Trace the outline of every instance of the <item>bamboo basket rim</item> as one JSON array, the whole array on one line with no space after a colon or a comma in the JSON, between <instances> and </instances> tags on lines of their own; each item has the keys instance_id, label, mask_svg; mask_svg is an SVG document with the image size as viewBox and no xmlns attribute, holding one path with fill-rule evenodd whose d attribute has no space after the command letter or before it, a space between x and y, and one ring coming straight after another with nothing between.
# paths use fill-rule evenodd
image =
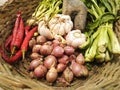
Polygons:
<instances>
[{"instance_id":1,"label":"bamboo basket rim","mask_svg":"<svg viewBox=\"0 0 120 90\"><path fill-rule=\"evenodd\" d=\"M80 81L78 81L74 83L69 87L64 87L50 86L38 81L39 80L32 79L29 77L25 75L27 74L23 72L19 72L22 70L17 70L16 65L11 65L3 61L0 55L0 88L2 88L6 90L26 90L48 90L46 89L53 90L118 90L120 87L120 81L119 83L120 77L120 56L116 57L110 62L104 64L98 68L94 67L94 71L90 71L94 74L87 78L84 82ZM26 6L26 2L27 3L29 2L26 0L20 0L22 1L16 0L9 0L2 6L0 6L0 14L1 18L0 27L1 28L3 29L0 29L0 38L1 42L0 43L1 45L5 38L2 38L10 34L10 32L9 31L6 35L5 33L7 29L11 29L12 27L6 25L13 25L14 20L15 22L14 16L15 18L15 14L11 14L14 13L18 10L22 10L25 9L25 11L23 13L28 9L33 9L33 11L30 10L25 13L26 15L28 14L28 15L29 18L31 14L29 14L28 13L32 13L34 10L33 8L35 8L40 0L34 0L32 4L32 0L28 0L31 1L29 5L33 6L34 7L32 8ZM117 34L120 42L119 34L120 30L120 19L118 23ZM13 6L17 7L21 6L21 8L14 10L11 9L14 9L15 8ZM13 16L5 18L8 15L6 14L11 15ZM23 17L25 21L27 19L25 15ZM10 10L9 9L13 11L7 13L6 12ZM1 21L6 20L3 22ZM12 19L13 21L11 21ZM22 63L24 63L23 61ZM22 4L23 3L25 4Z\"/></svg>"}]
</instances>

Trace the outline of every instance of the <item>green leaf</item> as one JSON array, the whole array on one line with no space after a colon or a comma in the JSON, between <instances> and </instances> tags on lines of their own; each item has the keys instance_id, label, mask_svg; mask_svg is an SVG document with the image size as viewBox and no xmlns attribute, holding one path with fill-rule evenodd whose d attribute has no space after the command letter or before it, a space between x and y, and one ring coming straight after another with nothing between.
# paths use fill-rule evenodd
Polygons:
<instances>
[{"instance_id":1,"label":"green leaf","mask_svg":"<svg viewBox=\"0 0 120 90\"><path fill-rule=\"evenodd\" d=\"M103 5L104 3L104 5L107 9L110 13L112 11L112 7L111 6L108 2L108 0L100 0Z\"/></svg>"},{"instance_id":2,"label":"green leaf","mask_svg":"<svg viewBox=\"0 0 120 90\"><path fill-rule=\"evenodd\" d=\"M88 23L87 27L91 30L92 30L98 27L100 23L101 20L99 19L97 19L93 22L88 22Z\"/></svg>"},{"instance_id":3,"label":"green leaf","mask_svg":"<svg viewBox=\"0 0 120 90\"><path fill-rule=\"evenodd\" d=\"M106 23L107 22L111 22L112 20L112 22L117 18L114 16L115 15L109 12L105 12L107 13L103 14L100 20L100 24Z\"/></svg>"}]
</instances>

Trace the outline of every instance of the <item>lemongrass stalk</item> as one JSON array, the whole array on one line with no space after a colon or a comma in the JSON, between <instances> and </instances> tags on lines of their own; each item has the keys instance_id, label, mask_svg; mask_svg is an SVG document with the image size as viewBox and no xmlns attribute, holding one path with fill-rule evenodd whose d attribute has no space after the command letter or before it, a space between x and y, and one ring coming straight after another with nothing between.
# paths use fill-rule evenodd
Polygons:
<instances>
[{"instance_id":1,"label":"lemongrass stalk","mask_svg":"<svg viewBox=\"0 0 120 90\"><path fill-rule=\"evenodd\" d=\"M103 53L106 51L106 46L102 45L100 46L98 46L98 52Z\"/></svg>"},{"instance_id":2,"label":"lemongrass stalk","mask_svg":"<svg viewBox=\"0 0 120 90\"><path fill-rule=\"evenodd\" d=\"M86 50L89 50L85 52L85 61L88 62L92 62L93 61L97 51L97 47L98 49L97 45L99 37L99 35L93 42L91 46Z\"/></svg>"},{"instance_id":3,"label":"lemongrass stalk","mask_svg":"<svg viewBox=\"0 0 120 90\"><path fill-rule=\"evenodd\" d=\"M109 25L108 32L109 37L111 42L112 52L110 53L116 54L120 54L120 45L117 37L113 30L113 24L110 23Z\"/></svg>"},{"instance_id":4,"label":"lemongrass stalk","mask_svg":"<svg viewBox=\"0 0 120 90\"><path fill-rule=\"evenodd\" d=\"M108 50L106 50L105 57L105 62L111 61L112 59L112 54L110 57L110 54Z\"/></svg>"},{"instance_id":5,"label":"lemongrass stalk","mask_svg":"<svg viewBox=\"0 0 120 90\"><path fill-rule=\"evenodd\" d=\"M98 44L98 48L100 46L107 46L108 42L108 36L107 29L106 25L102 25L97 29L100 29L100 35Z\"/></svg>"},{"instance_id":6,"label":"lemongrass stalk","mask_svg":"<svg viewBox=\"0 0 120 90\"><path fill-rule=\"evenodd\" d=\"M105 58L106 54L104 53L99 53L99 54L95 56L95 60L100 63L105 61Z\"/></svg>"}]
</instances>

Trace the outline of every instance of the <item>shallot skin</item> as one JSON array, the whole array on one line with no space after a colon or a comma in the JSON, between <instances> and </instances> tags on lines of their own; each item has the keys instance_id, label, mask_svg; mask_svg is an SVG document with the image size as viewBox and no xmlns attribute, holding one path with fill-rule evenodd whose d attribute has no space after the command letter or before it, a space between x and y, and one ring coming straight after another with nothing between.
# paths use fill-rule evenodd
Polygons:
<instances>
[{"instance_id":1,"label":"shallot skin","mask_svg":"<svg viewBox=\"0 0 120 90\"><path fill-rule=\"evenodd\" d=\"M34 71L34 73L35 77L40 78L44 77L47 71L47 68L45 66L41 65L39 65Z\"/></svg>"},{"instance_id":2,"label":"shallot skin","mask_svg":"<svg viewBox=\"0 0 120 90\"><path fill-rule=\"evenodd\" d=\"M65 46L64 48L65 54L70 55L72 55L75 51L75 49L71 46Z\"/></svg>"},{"instance_id":3,"label":"shallot skin","mask_svg":"<svg viewBox=\"0 0 120 90\"><path fill-rule=\"evenodd\" d=\"M67 67L64 71L63 74L63 76L68 83L72 82L74 76L72 71Z\"/></svg>"},{"instance_id":4,"label":"shallot skin","mask_svg":"<svg viewBox=\"0 0 120 90\"><path fill-rule=\"evenodd\" d=\"M45 55L50 55L52 53L53 47L49 45L45 44L41 46L40 51L41 54L47 56Z\"/></svg>"},{"instance_id":5,"label":"shallot skin","mask_svg":"<svg viewBox=\"0 0 120 90\"><path fill-rule=\"evenodd\" d=\"M41 61L39 60L33 60L30 64L29 70L33 70L38 66L40 65Z\"/></svg>"},{"instance_id":6,"label":"shallot skin","mask_svg":"<svg viewBox=\"0 0 120 90\"><path fill-rule=\"evenodd\" d=\"M32 52L35 53L39 53L40 51L41 45L34 45L32 49Z\"/></svg>"},{"instance_id":7,"label":"shallot skin","mask_svg":"<svg viewBox=\"0 0 120 90\"><path fill-rule=\"evenodd\" d=\"M33 48L33 47L36 43L36 42L35 38L32 38L29 42L29 47L32 48Z\"/></svg>"},{"instance_id":8,"label":"shallot skin","mask_svg":"<svg viewBox=\"0 0 120 90\"><path fill-rule=\"evenodd\" d=\"M37 59L43 57L43 56L38 53L32 53L30 56L30 57L32 60Z\"/></svg>"},{"instance_id":9,"label":"shallot skin","mask_svg":"<svg viewBox=\"0 0 120 90\"><path fill-rule=\"evenodd\" d=\"M85 61L84 57L82 53L80 53L76 58L76 62L82 65L86 62Z\"/></svg>"},{"instance_id":10,"label":"shallot skin","mask_svg":"<svg viewBox=\"0 0 120 90\"><path fill-rule=\"evenodd\" d=\"M51 54L55 56L55 57L59 57L63 56L64 52L64 49L62 47L58 46L57 45L54 49L53 47L53 50Z\"/></svg>"},{"instance_id":11,"label":"shallot skin","mask_svg":"<svg viewBox=\"0 0 120 90\"><path fill-rule=\"evenodd\" d=\"M47 41L45 37L40 35L38 36L37 36L36 40L37 44L41 44L40 45L45 43Z\"/></svg>"},{"instance_id":12,"label":"shallot skin","mask_svg":"<svg viewBox=\"0 0 120 90\"><path fill-rule=\"evenodd\" d=\"M48 55L44 60L44 66L48 69L52 68L50 67L55 67L57 63L57 61L56 57L52 55Z\"/></svg>"},{"instance_id":13,"label":"shallot skin","mask_svg":"<svg viewBox=\"0 0 120 90\"><path fill-rule=\"evenodd\" d=\"M65 70L66 66L65 64L59 63L57 66L57 71L59 72L63 72Z\"/></svg>"},{"instance_id":14,"label":"shallot skin","mask_svg":"<svg viewBox=\"0 0 120 90\"><path fill-rule=\"evenodd\" d=\"M56 82L54 81L57 79L58 75L57 70L53 67L47 72L46 76L46 80L50 83Z\"/></svg>"}]
</instances>

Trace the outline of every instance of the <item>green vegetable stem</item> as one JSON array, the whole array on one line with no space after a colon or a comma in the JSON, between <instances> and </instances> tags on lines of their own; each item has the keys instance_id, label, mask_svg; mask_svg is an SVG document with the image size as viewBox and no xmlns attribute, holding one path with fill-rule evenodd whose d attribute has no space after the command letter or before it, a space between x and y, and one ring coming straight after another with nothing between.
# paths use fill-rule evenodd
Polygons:
<instances>
[{"instance_id":1,"label":"green vegetable stem","mask_svg":"<svg viewBox=\"0 0 120 90\"><path fill-rule=\"evenodd\" d=\"M63 12L62 11L61 7L62 1L63 0L42 0L39 4L35 10L35 12L33 13L31 18L27 20L27 24L29 25L33 25L37 23L42 20L45 20L47 23L55 14Z\"/></svg>"},{"instance_id":2,"label":"green vegetable stem","mask_svg":"<svg viewBox=\"0 0 120 90\"><path fill-rule=\"evenodd\" d=\"M114 22L120 18L120 17L117 13L119 9L120 11L120 0L89 0L91 1L85 0L81 0L84 2L88 9L88 23L86 29L87 27L89 38L90 36L90 43L88 48L86 49L85 54L85 58L86 62L91 62L95 60L98 62L106 62L112 60L112 56L116 54L120 55L120 44L116 35L113 30Z\"/></svg>"}]
</instances>

